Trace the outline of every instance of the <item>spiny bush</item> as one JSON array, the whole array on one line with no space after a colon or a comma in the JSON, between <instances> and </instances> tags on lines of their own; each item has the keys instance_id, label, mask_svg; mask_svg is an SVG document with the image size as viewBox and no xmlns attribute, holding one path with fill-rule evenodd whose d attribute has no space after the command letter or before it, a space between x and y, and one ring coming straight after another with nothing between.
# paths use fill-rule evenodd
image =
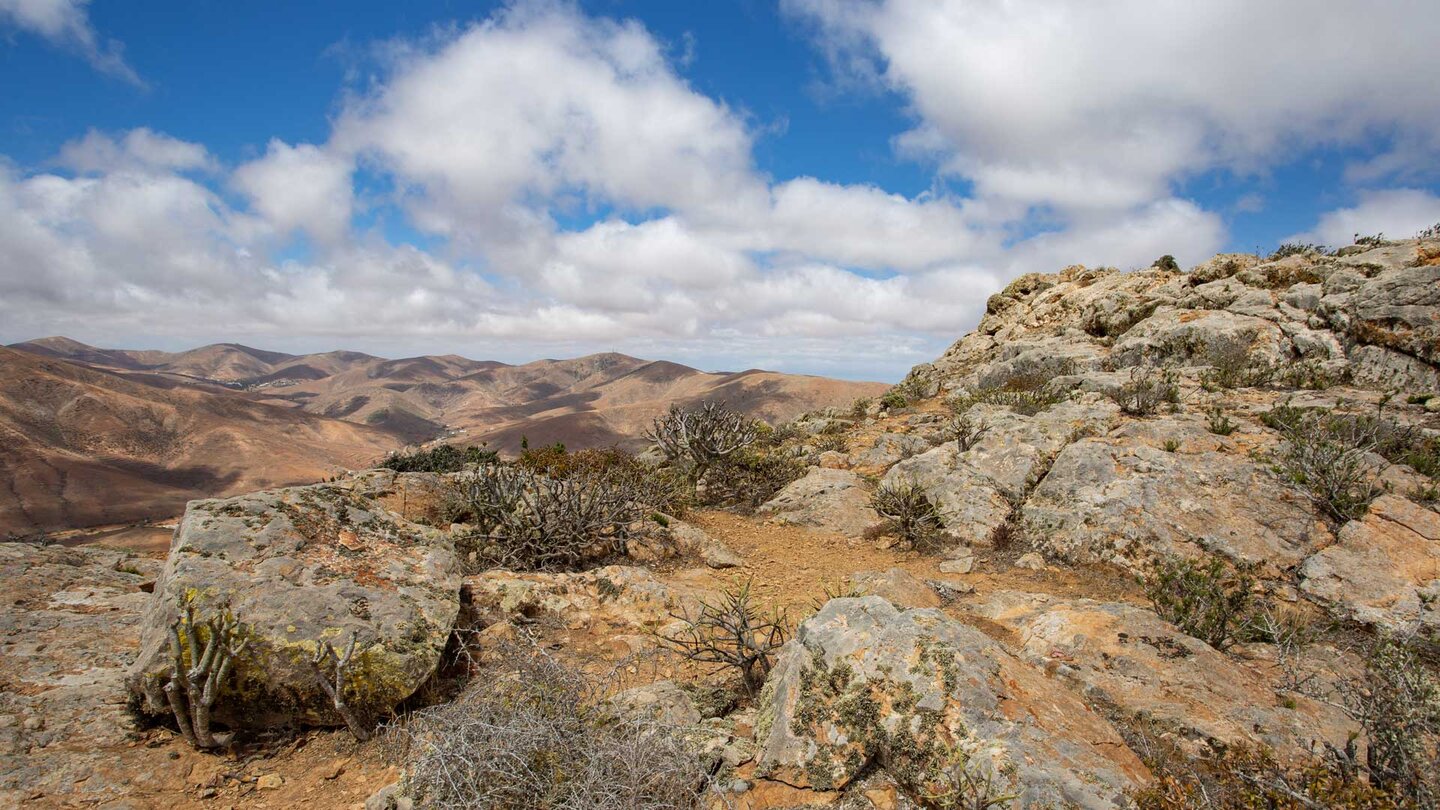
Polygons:
<instances>
[{"instance_id":1,"label":"spiny bush","mask_svg":"<svg viewBox=\"0 0 1440 810\"><path fill-rule=\"evenodd\" d=\"M400 788L420 806L485 810L552 810L556 808L593 808L597 810L679 810L699 807L710 778L703 759L687 744L683 729L620 715L604 700L604 685L528 647L506 651L507 669L488 671L454 702L421 709L387 729L387 750L404 772Z\"/></svg>"},{"instance_id":2,"label":"spiny bush","mask_svg":"<svg viewBox=\"0 0 1440 810\"><path fill-rule=\"evenodd\" d=\"M1417 238L1423 240L1440 239L1440 222L1434 225L1426 228L1417 233Z\"/></svg>"},{"instance_id":3,"label":"spiny bush","mask_svg":"<svg viewBox=\"0 0 1440 810\"><path fill-rule=\"evenodd\" d=\"M658 637L662 643L692 661L715 666L720 670L733 669L739 675L746 694L753 697L758 693L772 666L772 659L787 637L787 619L782 611L763 612L752 600L751 581L739 587L726 590L718 600L712 602L702 601L694 614L671 614L681 626Z\"/></svg>"},{"instance_id":4,"label":"spiny bush","mask_svg":"<svg viewBox=\"0 0 1440 810\"><path fill-rule=\"evenodd\" d=\"M1368 247L1382 247L1388 243L1384 232L1371 235L1363 235L1355 232L1353 239L1353 244Z\"/></svg>"},{"instance_id":5,"label":"spiny bush","mask_svg":"<svg viewBox=\"0 0 1440 810\"><path fill-rule=\"evenodd\" d=\"M1300 409L1282 405L1263 416L1265 423L1280 431L1286 443L1277 460L1277 470L1290 481L1304 488L1318 507L1337 520L1345 521L1363 517L1371 502L1384 490L1377 480L1382 468L1370 456L1379 448L1382 428L1379 420L1341 415L1324 415L1309 409Z\"/></svg>"},{"instance_id":6,"label":"spiny bush","mask_svg":"<svg viewBox=\"0 0 1440 810\"><path fill-rule=\"evenodd\" d=\"M706 402L697 409L687 409L675 404L665 415L655 419L647 437L658 445L668 460L686 473L693 488L714 465L755 443L761 432L758 422L718 402Z\"/></svg>"},{"instance_id":7,"label":"spiny bush","mask_svg":"<svg viewBox=\"0 0 1440 810\"><path fill-rule=\"evenodd\" d=\"M417 449L407 453L401 452L392 453L381 462L380 466L397 472L417 472L448 473L459 472L470 466L480 464L494 464L499 458L494 451L474 446L459 447L451 444L441 444L428 449Z\"/></svg>"},{"instance_id":8,"label":"spiny bush","mask_svg":"<svg viewBox=\"0 0 1440 810\"><path fill-rule=\"evenodd\" d=\"M871 505L882 517L888 520L894 530L915 549L923 551L935 550L943 539L943 521L936 506L921 485L912 479L881 485L872 496Z\"/></svg>"},{"instance_id":9,"label":"spiny bush","mask_svg":"<svg viewBox=\"0 0 1440 810\"><path fill-rule=\"evenodd\" d=\"M1184 630L1187 634L1200 639L1221 651L1244 639L1257 604L1253 591L1255 582L1252 566L1231 564L1218 555L1211 555L1203 561L1174 557L1162 559L1153 565L1144 579L1145 592L1157 614Z\"/></svg>"},{"instance_id":10,"label":"spiny bush","mask_svg":"<svg viewBox=\"0 0 1440 810\"><path fill-rule=\"evenodd\" d=\"M711 468L706 477L704 488L696 494L697 501L703 505L712 506L754 508L768 501L783 487L805 475L807 467L803 461L781 449L770 452L747 451L729 457Z\"/></svg>"},{"instance_id":11,"label":"spiny bush","mask_svg":"<svg viewBox=\"0 0 1440 810\"><path fill-rule=\"evenodd\" d=\"M562 478L551 478L522 466L488 465L477 469L455 483L456 513L450 518L475 524L474 532L462 540L482 567L500 566L520 570L573 569L592 561L623 552L630 525L646 513L645 495L636 479L578 471Z\"/></svg>"},{"instance_id":12,"label":"spiny bush","mask_svg":"<svg viewBox=\"0 0 1440 810\"><path fill-rule=\"evenodd\" d=\"M990 430L989 425L982 419L975 419L966 414L960 414L950 418L945 427L945 436L949 439L957 442L958 449L962 452L968 451Z\"/></svg>"},{"instance_id":13,"label":"spiny bush","mask_svg":"<svg viewBox=\"0 0 1440 810\"><path fill-rule=\"evenodd\" d=\"M1179 402L1178 374L1172 369L1162 369L1146 366L1132 368L1129 381L1109 393L1110 398L1118 404L1124 413L1135 416L1152 416L1164 404L1175 404Z\"/></svg>"}]
</instances>

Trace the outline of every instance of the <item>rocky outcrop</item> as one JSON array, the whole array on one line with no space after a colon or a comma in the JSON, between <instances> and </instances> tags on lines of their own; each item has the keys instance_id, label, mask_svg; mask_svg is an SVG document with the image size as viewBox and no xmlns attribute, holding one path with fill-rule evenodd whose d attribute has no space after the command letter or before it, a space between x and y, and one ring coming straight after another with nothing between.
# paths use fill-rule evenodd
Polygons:
<instances>
[{"instance_id":1,"label":"rocky outcrop","mask_svg":"<svg viewBox=\"0 0 1440 810\"><path fill-rule=\"evenodd\" d=\"M139 639L142 615L150 596L142 590L154 581L160 563L107 549L0 543L0 807L104 805L163 778L138 762L140 755L131 745L138 729L135 717L128 711L124 677Z\"/></svg>"},{"instance_id":2,"label":"rocky outcrop","mask_svg":"<svg viewBox=\"0 0 1440 810\"><path fill-rule=\"evenodd\" d=\"M407 521L345 485L317 485L255 493L235 498L192 501L179 525L142 627L139 655L128 676L129 689L153 715L168 711L161 688L171 672L170 629L189 608L198 622L221 616L233 619L247 648L233 663L232 680L215 705L214 719L232 728L263 728L299 724L337 725L341 722L315 676L312 659L322 641L341 648L355 640L350 706L362 717L378 718L410 696L435 670L459 610L460 569L448 535Z\"/></svg>"},{"instance_id":3,"label":"rocky outcrop","mask_svg":"<svg viewBox=\"0 0 1440 810\"><path fill-rule=\"evenodd\" d=\"M1308 499L1226 440L1207 433L1196 421L1169 420L1118 430L1105 437L1083 439L1065 447L1022 510L1027 533L1047 556L1074 562L1105 561L1140 568L1156 555L1196 556L1204 551L1217 551L1234 559L1271 564L1281 569L1294 567L1330 536ZM1161 444L1166 440L1188 442L1170 453Z\"/></svg>"},{"instance_id":4,"label":"rocky outcrop","mask_svg":"<svg viewBox=\"0 0 1440 810\"><path fill-rule=\"evenodd\" d=\"M1243 744L1263 746L1289 759L1308 753L1311 742L1342 745L1356 727L1339 708L1291 692L1281 696L1272 686L1280 673L1273 668L1223 654L1139 606L1085 599L1058 599L1042 594L999 592L970 607L978 614L1014 631L1020 657L1058 679L1138 720L1152 722L1172 730L1181 742L1223 746Z\"/></svg>"},{"instance_id":5,"label":"rocky outcrop","mask_svg":"<svg viewBox=\"0 0 1440 810\"><path fill-rule=\"evenodd\" d=\"M1386 494L1375 501L1362 519L1347 523L1338 533L1337 542L1310 557L1299 570L1302 591L1325 604L1344 617L1389 630L1435 630L1440 628L1440 514L1399 497Z\"/></svg>"},{"instance_id":6,"label":"rocky outcrop","mask_svg":"<svg viewBox=\"0 0 1440 810\"><path fill-rule=\"evenodd\" d=\"M1011 655L979 631L929 609L901 611L879 597L833 600L806 622L782 650L761 697L757 730L757 772L772 780L823 791L844 787L872 765L885 769L913 796L932 797L991 778L996 794L1017 794L1021 806L1113 807L1128 790L1148 780L1145 768L1105 720L1091 711L1078 697Z\"/></svg>"},{"instance_id":7,"label":"rocky outcrop","mask_svg":"<svg viewBox=\"0 0 1440 810\"><path fill-rule=\"evenodd\" d=\"M781 522L817 528L855 538L861 537L866 529L880 522L880 518L870 505L870 495L859 475L853 471L814 467L803 477L789 484L757 510L759 514L770 516Z\"/></svg>"}]
</instances>

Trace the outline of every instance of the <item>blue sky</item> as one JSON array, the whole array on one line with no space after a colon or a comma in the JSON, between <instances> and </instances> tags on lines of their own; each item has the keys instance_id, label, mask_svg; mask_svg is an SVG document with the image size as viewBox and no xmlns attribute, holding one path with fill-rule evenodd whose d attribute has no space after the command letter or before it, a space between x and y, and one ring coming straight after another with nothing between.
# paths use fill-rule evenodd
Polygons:
<instances>
[{"instance_id":1,"label":"blue sky","mask_svg":"<svg viewBox=\"0 0 1440 810\"><path fill-rule=\"evenodd\" d=\"M1268 251L1285 239L1343 243L1355 230L1405 236L1440 219L1439 14L1429 2L1330 2L1213 3L950 0L785 0L781 2L247 3L0 0L0 342L60 333L103 345L172 348L230 339L293 352L348 347L388 355L452 352L511 361L615 349L712 368L764 367L858 378L895 379L975 326L988 295L1015 275L1078 263L1139 267L1165 252L1193 264L1218 251Z\"/></svg>"}]
</instances>

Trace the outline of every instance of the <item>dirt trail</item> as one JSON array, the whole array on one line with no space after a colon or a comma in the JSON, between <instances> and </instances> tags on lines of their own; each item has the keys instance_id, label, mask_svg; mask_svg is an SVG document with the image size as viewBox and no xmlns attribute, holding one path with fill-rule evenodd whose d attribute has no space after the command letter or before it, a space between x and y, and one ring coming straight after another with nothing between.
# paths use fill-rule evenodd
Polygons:
<instances>
[{"instance_id":1,"label":"dirt trail","mask_svg":"<svg viewBox=\"0 0 1440 810\"><path fill-rule=\"evenodd\" d=\"M791 611L793 619L811 613L813 601L826 599L826 589L843 591L850 575L863 571L882 571L898 567L920 579L960 583L973 586L977 596L1004 590L1043 592L1059 597L1082 597L1116 601L1144 601L1135 580L1106 567L1052 567L1038 572L1013 566L1013 555L977 550L975 570L966 575L941 573L942 557L897 549L882 549L872 542L845 538L837 534L718 511L708 511L690 515L687 519L732 549L744 559L744 566L731 570L689 569L662 574L662 579L693 587L720 589L751 581L754 593L763 603ZM962 608L967 599L960 599L955 606Z\"/></svg>"}]
</instances>

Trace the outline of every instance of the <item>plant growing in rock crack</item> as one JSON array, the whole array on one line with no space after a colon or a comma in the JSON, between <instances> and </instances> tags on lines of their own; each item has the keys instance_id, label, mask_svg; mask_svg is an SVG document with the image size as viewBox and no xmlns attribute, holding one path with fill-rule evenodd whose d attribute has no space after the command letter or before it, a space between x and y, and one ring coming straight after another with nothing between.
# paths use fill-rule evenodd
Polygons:
<instances>
[{"instance_id":1,"label":"plant growing in rock crack","mask_svg":"<svg viewBox=\"0 0 1440 810\"><path fill-rule=\"evenodd\" d=\"M1164 369L1148 366L1141 366L1132 368L1128 382L1109 392L1109 396L1126 414L1134 416L1152 416L1165 404L1175 404L1179 402L1178 374L1172 369Z\"/></svg>"},{"instance_id":2,"label":"plant growing in rock crack","mask_svg":"<svg viewBox=\"0 0 1440 810\"><path fill-rule=\"evenodd\" d=\"M221 615L197 625L193 606L187 606L183 615L170 625L171 670L163 691L182 735L196 749L211 749L219 745L211 729L211 711L232 668L234 660L248 645L248 641L237 640L238 623L232 617Z\"/></svg>"},{"instance_id":3,"label":"plant growing in rock crack","mask_svg":"<svg viewBox=\"0 0 1440 810\"><path fill-rule=\"evenodd\" d=\"M335 710L339 713L353 737L362 742L370 738L370 731L348 703L346 697L351 680L357 637L353 632L343 655L338 653L328 640L319 643L316 654L310 663L316 680L330 699ZM327 668L334 674L327 675Z\"/></svg>"},{"instance_id":4,"label":"plant growing in rock crack","mask_svg":"<svg viewBox=\"0 0 1440 810\"><path fill-rule=\"evenodd\" d=\"M1238 425L1229 418L1218 405L1207 410L1207 428L1211 433L1223 436L1228 436L1232 434L1238 429Z\"/></svg>"},{"instance_id":5,"label":"plant growing in rock crack","mask_svg":"<svg viewBox=\"0 0 1440 810\"><path fill-rule=\"evenodd\" d=\"M1143 582L1145 593L1157 614L1192 636L1202 640L1222 652L1247 635L1256 605L1254 566L1230 563L1218 555L1212 555L1203 561L1174 557L1161 559L1152 565Z\"/></svg>"},{"instance_id":6,"label":"plant growing in rock crack","mask_svg":"<svg viewBox=\"0 0 1440 810\"><path fill-rule=\"evenodd\" d=\"M1372 459L1379 447L1382 427L1378 419L1326 415L1283 406L1268 413L1266 422L1280 431L1286 443L1277 460L1277 469L1287 479L1305 489L1315 504L1336 520L1347 521L1363 516L1371 502L1384 491L1378 480L1382 466Z\"/></svg>"},{"instance_id":7,"label":"plant growing in rock crack","mask_svg":"<svg viewBox=\"0 0 1440 810\"><path fill-rule=\"evenodd\" d=\"M871 507L888 521L901 538L917 550L926 551L936 549L943 538L943 521L936 506L921 485L912 478L888 484L882 484L871 497Z\"/></svg>"},{"instance_id":8,"label":"plant growing in rock crack","mask_svg":"<svg viewBox=\"0 0 1440 810\"><path fill-rule=\"evenodd\" d=\"M968 451L990 430L989 425L982 419L975 419L966 414L960 414L951 418L946 425L945 434L949 439L957 442L958 449L962 452Z\"/></svg>"},{"instance_id":9,"label":"plant growing in rock crack","mask_svg":"<svg viewBox=\"0 0 1440 810\"><path fill-rule=\"evenodd\" d=\"M674 403L665 415L655 419L646 437L657 444L668 460L684 468L693 489L713 465L752 444L759 438L760 430L755 420L729 408L723 402L704 402L699 409L685 409Z\"/></svg>"},{"instance_id":10,"label":"plant growing in rock crack","mask_svg":"<svg viewBox=\"0 0 1440 810\"><path fill-rule=\"evenodd\" d=\"M752 600L751 582L747 581L743 586L725 590L719 600L712 602L702 601L694 615L670 614L681 624L677 629L659 634L660 641L690 660L722 669L733 668L740 675L745 693L752 697L757 694L771 668L773 655L787 638L786 615L780 610L762 611Z\"/></svg>"}]
</instances>

